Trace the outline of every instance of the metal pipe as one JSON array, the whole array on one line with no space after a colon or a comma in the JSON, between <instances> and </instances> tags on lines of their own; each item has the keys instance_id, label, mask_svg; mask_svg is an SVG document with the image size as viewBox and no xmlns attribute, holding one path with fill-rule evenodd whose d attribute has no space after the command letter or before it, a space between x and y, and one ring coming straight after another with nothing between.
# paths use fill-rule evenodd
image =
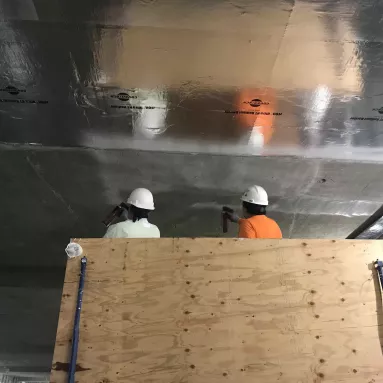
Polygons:
<instances>
[{"instance_id":1,"label":"metal pipe","mask_svg":"<svg viewBox=\"0 0 383 383\"><path fill-rule=\"evenodd\" d=\"M72 340L72 346L69 366L68 377L68 383L75 383L75 376L76 366L78 347L79 337L80 317L82 306L83 294L85 278L85 274L87 262L87 258L85 256L81 258L81 267L79 284L77 300L75 315L74 320L74 324Z\"/></svg>"},{"instance_id":2,"label":"metal pipe","mask_svg":"<svg viewBox=\"0 0 383 383\"><path fill-rule=\"evenodd\" d=\"M383 217L383 205L365 221L350 234L345 238L348 239L354 239L363 237L364 239L363 233L364 233L370 229L377 221ZM380 233L380 235L374 235L374 238L379 238L383 233Z\"/></svg>"}]
</instances>

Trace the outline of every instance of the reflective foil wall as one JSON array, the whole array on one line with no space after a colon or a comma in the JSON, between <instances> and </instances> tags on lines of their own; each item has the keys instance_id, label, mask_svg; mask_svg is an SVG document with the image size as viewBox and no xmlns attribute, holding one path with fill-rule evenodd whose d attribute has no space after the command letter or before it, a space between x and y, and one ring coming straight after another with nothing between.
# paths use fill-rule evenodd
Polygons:
<instances>
[{"instance_id":1,"label":"reflective foil wall","mask_svg":"<svg viewBox=\"0 0 383 383\"><path fill-rule=\"evenodd\" d=\"M383 96L380 88L382 31L380 21L383 5L380 1L277 1L176 1L86 0L81 2L52 0L1 0L1 43L2 71L0 79L1 142L64 146L82 146L100 148L125 148L246 155L291 155L358 160L377 160L382 152Z\"/></svg>"},{"instance_id":2,"label":"reflective foil wall","mask_svg":"<svg viewBox=\"0 0 383 383\"><path fill-rule=\"evenodd\" d=\"M50 365L65 259L63 249L69 237L101 236L104 230L100 223L110 207L124 199L132 188L143 186L154 190L157 209L152 217L164 236L221 236L219 209L224 204L239 208L239 196L250 184L259 183L270 193L270 215L280 223L285 237L345 237L381 205L383 148L383 30L382 26L383 2L376 0L311 1L293 0L194 1L118 0L0 0L0 181L2 244L0 263L0 296L6 296L0 312L0 371L47 371ZM237 235L232 225L229 235Z\"/></svg>"}]
</instances>

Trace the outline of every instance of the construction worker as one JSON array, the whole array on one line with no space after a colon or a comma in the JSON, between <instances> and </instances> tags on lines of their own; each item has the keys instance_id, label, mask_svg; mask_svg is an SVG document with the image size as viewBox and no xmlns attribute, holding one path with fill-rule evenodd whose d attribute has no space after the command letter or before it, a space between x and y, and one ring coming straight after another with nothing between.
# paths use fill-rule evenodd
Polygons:
<instances>
[{"instance_id":1,"label":"construction worker","mask_svg":"<svg viewBox=\"0 0 383 383\"><path fill-rule=\"evenodd\" d=\"M160 238L160 233L158 227L148 222L148 218L150 211L154 210L154 202L152 193L147 189L143 188L139 188L132 191L127 201L129 208L127 212L127 218L125 221L110 225L103 238Z\"/></svg>"},{"instance_id":2,"label":"construction worker","mask_svg":"<svg viewBox=\"0 0 383 383\"><path fill-rule=\"evenodd\" d=\"M241 198L244 218L241 218L234 213L227 213L227 216L231 221L239 224L239 231L238 238L282 238L281 230L276 222L266 216L266 207L268 204L268 195L264 188L255 184L245 192Z\"/></svg>"}]
</instances>

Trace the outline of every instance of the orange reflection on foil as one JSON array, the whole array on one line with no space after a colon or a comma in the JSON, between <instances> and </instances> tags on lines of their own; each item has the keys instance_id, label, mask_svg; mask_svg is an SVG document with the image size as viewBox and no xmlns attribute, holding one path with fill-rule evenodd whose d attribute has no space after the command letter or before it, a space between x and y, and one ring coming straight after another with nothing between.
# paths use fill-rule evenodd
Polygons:
<instances>
[{"instance_id":1,"label":"orange reflection on foil","mask_svg":"<svg viewBox=\"0 0 383 383\"><path fill-rule=\"evenodd\" d=\"M240 113L238 117L241 130L251 131L257 129L263 136L263 145L266 146L273 136L274 130L273 126L275 117L274 115L276 107L276 98L274 89L270 88L263 88L259 89L255 88L250 88L244 89L239 93L236 103L238 111L249 112L248 114L244 113Z\"/></svg>"}]
</instances>

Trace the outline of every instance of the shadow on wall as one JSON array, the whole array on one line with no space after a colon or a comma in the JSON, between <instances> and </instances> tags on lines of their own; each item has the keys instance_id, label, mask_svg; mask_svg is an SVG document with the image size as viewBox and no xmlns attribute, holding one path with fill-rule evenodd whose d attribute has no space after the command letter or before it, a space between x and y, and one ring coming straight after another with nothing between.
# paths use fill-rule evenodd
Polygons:
<instances>
[{"instance_id":1,"label":"shadow on wall","mask_svg":"<svg viewBox=\"0 0 383 383\"><path fill-rule=\"evenodd\" d=\"M0 167L0 197L2 202L2 211L0 223L2 233L0 265L0 294L2 301L0 320L0 369L18 372L40 372L49 371L52 357L61 298L61 294L66 262L65 247L71 237L95 237L103 235L100 217L105 206L103 183L98 178L98 162L94 159L91 151L81 150L16 150L8 148L0 151L0 163L9 165Z\"/></svg>"},{"instance_id":2,"label":"shadow on wall","mask_svg":"<svg viewBox=\"0 0 383 383\"><path fill-rule=\"evenodd\" d=\"M102 227L100 220L105 204L103 183L98 177L98 162L94 159L91 151L83 150L41 150L36 151L28 150L5 150L0 152L1 163L13 165L0 168L0 176L2 187L0 193L4 206L1 218L3 254L1 258L1 265L18 266L29 266L60 267L64 266L66 260L64 250L67 240L72 237L96 237L101 235ZM58 254L58 246L61 242L60 254Z\"/></svg>"}]
</instances>

